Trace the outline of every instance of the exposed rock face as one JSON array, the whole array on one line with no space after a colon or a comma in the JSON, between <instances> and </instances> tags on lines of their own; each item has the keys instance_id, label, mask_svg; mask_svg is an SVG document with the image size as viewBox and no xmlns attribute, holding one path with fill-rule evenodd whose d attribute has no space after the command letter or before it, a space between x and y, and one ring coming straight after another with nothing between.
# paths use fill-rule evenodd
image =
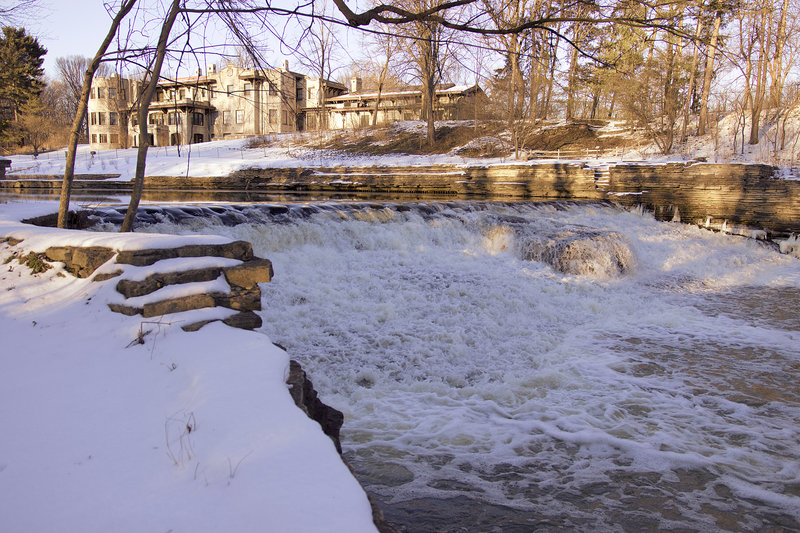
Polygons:
<instances>
[{"instance_id":1,"label":"exposed rock face","mask_svg":"<svg viewBox=\"0 0 800 533\"><path fill-rule=\"evenodd\" d=\"M258 283L269 282L274 274L271 262L267 259L253 259L242 264L224 269L225 277L229 284L248 289L256 287Z\"/></svg>"},{"instance_id":2,"label":"exposed rock face","mask_svg":"<svg viewBox=\"0 0 800 533\"><path fill-rule=\"evenodd\" d=\"M290 392L295 404L311 418L320 424L324 433L331 438L338 452L343 454L339 437L344 418L343 413L323 403L318 397L317 393L307 375L298 362L290 359L289 375L286 383L290 385ZM380 533L396 533L398 532L387 523L383 513L371 496L367 494L368 499L372 509L373 522ZM342 460L355 476L352 467L343 456Z\"/></svg>"},{"instance_id":3,"label":"exposed rock face","mask_svg":"<svg viewBox=\"0 0 800 533\"><path fill-rule=\"evenodd\" d=\"M89 218L88 214L84 211L69 211L67 214L67 218L66 227L70 229L85 229L90 227L94 224ZM45 215L22 220L22 222L43 227L56 227L57 225L58 213L53 213L51 214Z\"/></svg>"},{"instance_id":4,"label":"exposed rock face","mask_svg":"<svg viewBox=\"0 0 800 533\"><path fill-rule=\"evenodd\" d=\"M221 320L223 323L229 326L241 329L254 330L262 326L262 320L259 315L251 311L243 311ZM207 324L217 321L215 320L205 320L182 326L183 330L188 332L193 331L197 331Z\"/></svg>"},{"instance_id":5,"label":"exposed rock face","mask_svg":"<svg viewBox=\"0 0 800 533\"><path fill-rule=\"evenodd\" d=\"M321 425L323 432L331 438L337 450L341 455L342 451L339 434L344 420L343 413L325 404L319 399L312 382L308 378L305 372L297 361L291 360L287 382L290 386L290 393L296 405L301 409L312 419L316 421Z\"/></svg>"},{"instance_id":6,"label":"exposed rock face","mask_svg":"<svg viewBox=\"0 0 800 533\"><path fill-rule=\"evenodd\" d=\"M240 260L242 264L229 267L211 267L181 271L152 274L143 280L120 279L115 289L127 299L148 295L170 285L195 283L212 281L224 275L230 286L230 292L201 293L149 302L142 305L115 302L107 304L112 311L130 316L139 315L148 318L211 307L222 307L241 311L222 320L224 324L243 329L255 329L262 325L261 318L253 312L261 309L261 292L258 284L269 282L274 274L270 260L254 257L251 244L245 241L237 241L219 245L205 244L184 246L171 249L149 249L117 252L106 247L78 247L68 246L48 248L45 253L48 260L64 263L68 271L79 277L85 278L93 274L97 268L116 257L116 263L143 266L151 265L163 259L208 256L230 258ZM124 274L122 269L96 275L95 280L102 281ZM196 331L213 320L192 323L182 327L187 331Z\"/></svg>"},{"instance_id":7,"label":"exposed rock face","mask_svg":"<svg viewBox=\"0 0 800 533\"><path fill-rule=\"evenodd\" d=\"M562 273L576 275L584 275L599 278L610 278L628 273L636 268L636 259L630 245L623 235L615 232L591 230L593 231L566 231L553 235L529 238L521 245L523 258L527 260L543 261Z\"/></svg>"},{"instance_id":8,"label":"exposed rock face","mask_svg":"<svg viewBox=\"0 0 800 533\"><path fill-rule=\"evenodd\" d=\"M84 278L89 277L96 269L109 260L116 254L113 249L102 247L81 247L66 246L62 247L50 247L45 252L46 257L51 261L64 262L66 269L77 277Z\"/></svg>"},{"instance_id":9,"label":"exposed rock face","mask_svg":"<svg viewBox=\"0 0 800 533\"><path fill-rule=\"evenodd\" d=\"M210 256L237 259L243 261L249 261L253 259L252 245L245 241L236 241L225 244L208 244L190 245L174 248L124 251L120 252L117 258L117 263L139 266L149 266L163 259Z\"/></svg>"}]
</instances>

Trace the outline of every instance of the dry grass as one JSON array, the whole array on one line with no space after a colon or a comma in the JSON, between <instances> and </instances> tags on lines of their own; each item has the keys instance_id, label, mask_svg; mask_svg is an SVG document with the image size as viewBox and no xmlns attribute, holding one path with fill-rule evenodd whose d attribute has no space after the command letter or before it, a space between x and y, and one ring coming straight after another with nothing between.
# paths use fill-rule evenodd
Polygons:
<instances>
[{"instance_id":1,"label":"dry grass","mask_svg":"<svg viewBox=\"0 0 800 533\"><path fill-rule=\"evenodd\" d=\"M483 158L504 157L513 153L513 147L509 141L511 137L505 121L480 121L477 128L472 121L454 121L437 123L435 141L431 147L426 143L426 123L419 122L401 122L383 126L361 128L254 138L247 143L247 148L260 148L274 146L300 146L317 149L330 150L345 154L374 155L406 154L410 155L451 154L467 157ZM610 149L628 145L631 141L627 135L615 136L598 135L598 130L607 124L601 120L581 123L548 123L526 129L522 134L524 149L535 151L578 150L599 148Z\"/></svg>"}]
</instances>

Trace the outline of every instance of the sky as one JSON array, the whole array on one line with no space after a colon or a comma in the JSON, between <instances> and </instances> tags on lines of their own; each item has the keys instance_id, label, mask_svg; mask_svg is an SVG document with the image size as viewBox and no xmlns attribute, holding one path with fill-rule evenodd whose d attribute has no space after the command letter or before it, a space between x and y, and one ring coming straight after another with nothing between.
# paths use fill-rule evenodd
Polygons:
<instances>
[{"instance_id":1,"label":"sky","mask_svg":"<svg viewBox=\"0 0 800 533\"><path fill-rule=\"evenodd\" d=\"M58 74L55 69L56 58L77 55L93 57L107 32L111 19L105 9L101 0L44 0L42 5L25 25L29 32L37 37L39 41L48 51L44 60L45 76L54 77Z\"/></svg>"},{"instance_id":2,"label":"sky","mask_svg":"<svg viewBox=\"0 0 800 533\"><path fill-rule=\"evenodd\" d=\"M103 0L40 0L40 4L34 13L21 23L48 51L44 60L45 76L57 78L56 58L73 55L81 55L87 57L93 57L106 34L112 18L107 12ZM276 66L281 64L284 59L289 59L291 70L303 72L308 70L301 66L291 50L273 45L271 53L265 58ZM343 36L341 37L344 45L353 50L360 48L360 39ZM220 30L220 37L212 40L217 44L226 42L224 32ZM345 63L349 64L352 59L348 54L342 53ZM208 63L221 63L221 58L209 59ZM270 41L278 39L268 35Z\"/></svg>"}]
</instances>

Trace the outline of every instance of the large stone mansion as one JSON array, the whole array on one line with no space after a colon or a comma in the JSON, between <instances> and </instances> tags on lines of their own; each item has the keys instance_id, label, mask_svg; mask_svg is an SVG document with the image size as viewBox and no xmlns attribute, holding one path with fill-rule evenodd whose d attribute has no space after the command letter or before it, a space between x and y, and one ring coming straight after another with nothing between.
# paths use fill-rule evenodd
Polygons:
<instances>
[{"instance_id":1,"label":"large stone mansion","mask_svg":"<svg viewBox=\"0 0 800 533\"><path fill-rule=\"evenodd\" d=\"M289 70L288 61L284 61L282 68L265 70L250 69L229 65L219 70L214 66L209 67L205 75L198 69L196 76L160 82L148 113L149 145L159 146L206 142L212 140L242 138L278 133L352 128L370 125L378 98L377 91L362 91L360 78L353 78L349 87L337 82L309 77ZM91 149L134 147L138 144L137 103L141 89L141 83L116 75L95 78L88 106L89 140ZM478 86L448 86L437 86L435 108L437 120L471 119L485 108L485 96ZM392 90L381 93L376 124L420 118L422 95L420 88L409 87L402 90Z\"/></svg>"}]
</instances>

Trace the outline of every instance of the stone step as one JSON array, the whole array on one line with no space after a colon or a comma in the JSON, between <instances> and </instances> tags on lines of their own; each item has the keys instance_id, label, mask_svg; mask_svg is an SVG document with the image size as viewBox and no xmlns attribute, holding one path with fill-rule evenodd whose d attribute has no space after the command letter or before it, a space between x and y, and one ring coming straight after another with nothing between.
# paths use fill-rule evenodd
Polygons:
<instances>
[{"instance_id":1,"label":"stone step","mask_svg":"<svg viewBox=\"0 0 800 533\"><path fill-rule=\"evenodd\" d=\"M135 266L148 266L164 259L211 256L212 257L222 257L236 259L243 261L249 261L254 258L251 243L244 241L236 241L225 244L207 244L189 245L173 248L120 251L115 262L122 264L129 264Z\"/></svg>"},{"instance_id":2,"label":"stone step","mask_svg":"<svg viewBox=\"0 0 800 533\"><path fill-rule=\"evenodd\" d=\"M155 273L142 280L134 280L122 279L117 283L116 290L128 299L153 293L163 287L171 285L211 281L223 274L230 285L248 289L255 287L259 283L265 283L270 282L273 275L272 263L267 259L255 258L240 265L228 267L209 267L176 272L160 273Z\"/></svg>"},{"instance_id":3,"label":"stone step","mask_svg":"<svg viewBox=\"0 0 800 533\"><path fill-rule=\"evenodd\" d=\"M243 311L222 319L213 319L200 321L181 326L182 330L189 332L198 330L210 323L220 321L229 326L241 329L253 330L262 327L262 320L259 315L252 311Z\"/></svg>"},{"instance_id":4,"label":"stone step","mask_svg":"<svg viewBox=\"0 0 800 533\"><path fill-rule=\"evenodd\" d=\"M244 311L256 311L261 309L261 291L257 285L248 289L233 286L230 293L214 292L197 294L162 300L137 306L114 302L107 304L110 310L129 316L142 315L144 319L211 307L224 307L230 309Z\"/></svg>"}]
</instances>

